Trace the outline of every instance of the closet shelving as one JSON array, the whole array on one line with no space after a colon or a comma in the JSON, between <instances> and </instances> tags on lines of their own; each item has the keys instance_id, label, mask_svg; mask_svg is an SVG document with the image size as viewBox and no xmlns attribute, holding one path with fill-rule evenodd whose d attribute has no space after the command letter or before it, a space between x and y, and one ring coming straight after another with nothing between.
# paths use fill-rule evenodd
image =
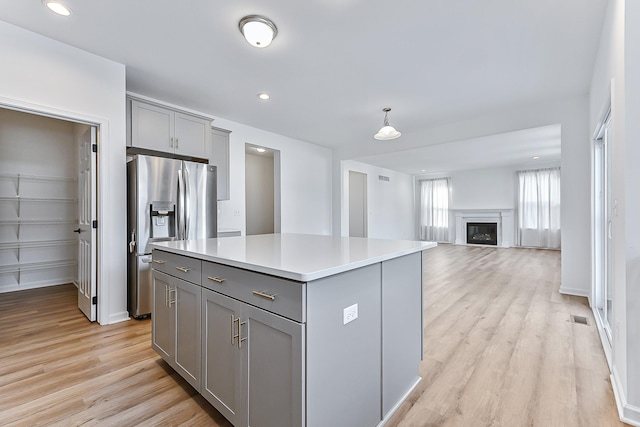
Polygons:
<instances>
[{"instance_id":1,"label":"closet shelving","mask_svg":"<svg viewBox=\"0 0 640 427\"><path fill-rule=\"evenodd\" d=\"M15 174L0 174L0 292L64 283L75 280L77 265L77 240L73 229L77 221L77 188L76 179L72 178Z\"/></svg>"}]
</instances>

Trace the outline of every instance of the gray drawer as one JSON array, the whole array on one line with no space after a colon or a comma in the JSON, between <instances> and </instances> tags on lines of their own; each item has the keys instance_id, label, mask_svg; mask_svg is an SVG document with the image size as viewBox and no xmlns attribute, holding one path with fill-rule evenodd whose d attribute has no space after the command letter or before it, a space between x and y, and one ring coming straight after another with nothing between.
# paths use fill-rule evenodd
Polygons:
<instances>
[{"instance_id":1,"label":"gray drawer","mask_svg":"<svg viewBox=\"0 0 640 427\"><path fill-rule=\"evenodd\" d=\"M153 251L152 260L153 269L157 270L178 278L200 285L202 276L201 269L202 261L197 259L154 249Z\"/></svg>"},{"instance_id":2,"label":"gray drawer","mask_svg":"<svg viewBox=\"0 0 640 427\"><path fill-rule=\"evenodd\" d=\"M202 272L202 286L207 288L298 322L306 322L306 283L293 281L206 261L203 261Z\"/></svg>"}]
</instances>

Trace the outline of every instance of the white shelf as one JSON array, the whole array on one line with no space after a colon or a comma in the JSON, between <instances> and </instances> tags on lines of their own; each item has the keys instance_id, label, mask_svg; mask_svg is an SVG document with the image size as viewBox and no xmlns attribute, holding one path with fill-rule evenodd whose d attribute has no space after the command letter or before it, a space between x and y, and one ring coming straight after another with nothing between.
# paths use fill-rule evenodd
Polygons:
<instances>
[{"instance_id":1,"label":"white shelf","mask_svg":"<svg viewBox=\"0 0 640 427\"><path fill-rule=\"evenodd\" d=\"M72 268L78 265L75 256L77 240L72 239L72 228L78 223L76 210L73 205L77 203L77 189L76 178L14 174L0 174L0 202L2 206L0 213L0 226L15 226L17 231L4 230L0 244L3 255L0 259L0 290L14 290L39 286L44 282L51 283L67 280ZM17 205L17 209L12 208L10 204Z\"/></svg>"}]
</instances>

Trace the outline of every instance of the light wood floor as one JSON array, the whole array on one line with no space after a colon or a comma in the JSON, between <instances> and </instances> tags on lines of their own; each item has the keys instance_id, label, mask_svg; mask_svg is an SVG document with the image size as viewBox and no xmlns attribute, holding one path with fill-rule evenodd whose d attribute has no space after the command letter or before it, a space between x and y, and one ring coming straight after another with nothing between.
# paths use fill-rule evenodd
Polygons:
<instances>
[{"instance_id":1,"label":"light wood floor","mask_svg":"<svg viewBox=\"0 0 640 427\"><path fill-rule=\"evenodd\" d=\"M557 291L560 279L560 253L552 251L484 248L443 245L425 253L425 359L419 368L423 380L388 425L393 426L501 426L588 427L620 426L604 357L592 316L585 299L560 295ZM131 321L109 326L90 324L76 308L76 290L71 284L37 290L0 294L0 425L23 426L49 425L70 426L84 425L117 426L155 425L230 426L227 422L150 349L150 320ZM590 326L569 323L570 313L590 318Z\"/></svg>"}]
</instances>

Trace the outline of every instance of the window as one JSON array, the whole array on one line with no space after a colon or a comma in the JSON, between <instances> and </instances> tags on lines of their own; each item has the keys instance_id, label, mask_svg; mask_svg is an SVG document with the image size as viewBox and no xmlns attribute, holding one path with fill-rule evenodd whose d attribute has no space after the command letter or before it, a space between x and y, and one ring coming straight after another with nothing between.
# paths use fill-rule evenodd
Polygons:
<instances>
[{"instance_id":1,"label":"window","mask_svg":"<svg viewBox=\"0 0 640 427\"><path fill-rule=\"evenodd\" d=\"M560 249L560 168L518 171L518 223L517 244L522 246Z\"/></svg>"},{"instance_id":2,"label":"window","mask_svg":"<svg viewBox=\"0 0 640 427\"><path fill-rule=\"evenodd\" d=\"M449 241L449 196L450 178L443 178L439 179L420 180L421 198L419 229L420 239L431 241Z\"/></svg>"}]
</instances>

